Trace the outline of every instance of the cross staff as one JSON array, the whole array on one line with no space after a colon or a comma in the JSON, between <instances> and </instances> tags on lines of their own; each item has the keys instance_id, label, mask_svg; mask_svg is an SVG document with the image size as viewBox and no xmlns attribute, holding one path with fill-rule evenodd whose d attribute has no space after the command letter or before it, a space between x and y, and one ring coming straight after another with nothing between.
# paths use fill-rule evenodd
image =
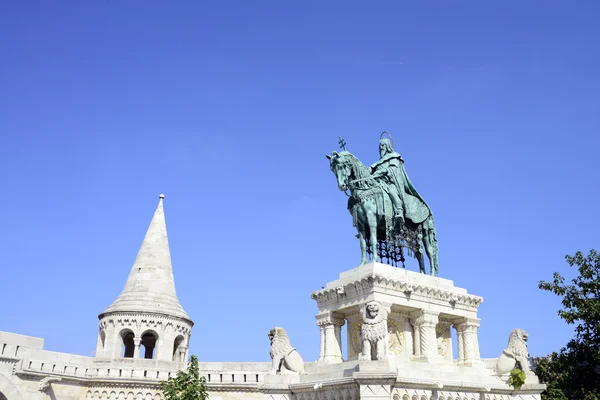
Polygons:
<instances>
[{"instance_id":1,"label":"cross staff","mask_svg":"<svg viewBox=\"0 0 600 400\"><path fill-rule=\"evenodd\" d=\"M339 140L338 144L340 145L340 149L343 149L341 150L346 151L346 147L345 149L346 143L343 137L339 136L338 135L339 139Z\"/></svg>"}]
</instances>

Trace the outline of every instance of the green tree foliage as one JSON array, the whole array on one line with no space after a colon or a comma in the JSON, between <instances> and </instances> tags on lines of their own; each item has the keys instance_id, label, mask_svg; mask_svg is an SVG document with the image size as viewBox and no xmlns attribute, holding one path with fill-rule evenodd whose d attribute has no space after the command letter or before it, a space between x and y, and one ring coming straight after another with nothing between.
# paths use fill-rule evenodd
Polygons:
<instances>
[{"instance_id":1,"label":"green tree foliage","mask_svg":"<svg viewBox=\"0 0 600 400\"><path fill-rule=\"evenodd\" d=\"M526 380L526 376L523 370L515 368L516 369L514 369L510 371L509 384L514 387L517 388L521 387L525 382Z\"/></svg>"},{"instance_id":2,"label":"green tree foliage","mask_svg":"<svg viewBox=\"0 0 600 400\"><path fill-rule=\"evenodd\" d=\"M204 377L199 377L199 371L198 360L196 356L192 355L188 364L187 370L182 370L178 371L175 377L171 377L166 381L160 381L160 387L163 392L165 400L207 400L209 396L205 385L206 381Z\"/></svg>"},{"instance_id":3,"label":"green tree foliage","mask_svg":"<svg viewBox=\"0 0 600 400\"><path fill-rule=\"evenodd\" d=\"M558 315L569 324L575 325L575 335L560 352L555 352L540 361L535 369L540 381L548 385L547 389L542 395L542 400L600 400L600 255L594 249L586 256L579 251L573 256L565 256L569 266L578 268L578 275L569 283L558 273L554 273L552 282L540 281L538 287L562 297L562 304L563 308L558 311Z\"/></svg>"}]
</instances>

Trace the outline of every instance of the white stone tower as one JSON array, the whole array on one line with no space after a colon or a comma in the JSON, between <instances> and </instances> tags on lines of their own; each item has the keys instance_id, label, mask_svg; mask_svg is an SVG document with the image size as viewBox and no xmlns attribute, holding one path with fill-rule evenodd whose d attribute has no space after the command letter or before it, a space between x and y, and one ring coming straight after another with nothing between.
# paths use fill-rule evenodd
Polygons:
<instances>
[{"instance_id":1,"label":"white stone tower","mask_svg":"<svg viewBox=\"0 0 600 400\"><path fill-rule=\"evenodd\" d=\"M177 298L172 267L163 206L164 195L162 195L123 290L114 302L103 312L99 315L99 333L96 356L100 358L140 358L182 362L187 360L187 350L193 322L186 313Z\"/></svg>"}]
</instances>

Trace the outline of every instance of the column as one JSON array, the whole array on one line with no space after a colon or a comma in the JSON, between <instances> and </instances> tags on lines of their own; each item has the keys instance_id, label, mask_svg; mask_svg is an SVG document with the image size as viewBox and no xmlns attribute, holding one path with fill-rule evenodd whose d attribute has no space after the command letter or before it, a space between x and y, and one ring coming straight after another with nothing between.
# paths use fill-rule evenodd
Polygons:
<instances>
[{"instance_id":1,"label":"column","mask_svg":"<svg viewBox=\"0 0 600 400\"><path fill-rule=\"evenodd\" d=\"M334 334L335 340L333 348L333 355L340 361L338 362L343 362L342 341L342 327L345 323L345 318L335 318L332 320L334 327Z\"/></svg>"},{"instance_id":2,"label":"column","mask_svg":"<svg viewBox=\"0 0 600 400\"><path fill-rule=\"evenodd\" d=\"M188 334L185 340L185 345L184 356L182 361L186 363L188 362L190 356L189 353L189 342L191 335L191 334L192 333Z\"/></svg>"},{"instance_id":3,"label":"column","mask_svg":"<svg viewBox=\"0 0 600 400\"><path fill-rule=\"evenodd\" d=\"M463 341L464 326L459 324L455 324L453 325L457 333L457 337L458 357L458 364L460 365L464 364L464 339Z\"/></svg>"},{"instance_id":4,"label":"column","mask_svg":"<svg viewBox=\"0 0 600 400\"><path fill-rule=\"evenodd\" d=\"M439 357L437 343L436 328L438 321L438 312L427 310L421 310L414 314L411 320L414 327L415 337L415 359L429 361L439 361L441 357Z\"/></svg>"},{"instance_id":5,"label":"column","mask_svg":"<svg viewBox=\"0 0 600 400\"><path fill-rule=\"evenodd\" d=\"M138 359L136 358L140 358L140 350L141 338L137 337L135 337L134 340L134 354L133 358Z\"/></svg>"},{"instance_id":6,"label":"column","mask_svg":"<svg viewBox=\"0 0 600 400\"><path fill-rule=\"evenodd\" d=\"M478 365L482 363L480 356L478 337L478 329L480 325L480 320L476 318L465 318L464 320L454 325L457 332L458 342L458 350L459 354L458 359L459 364L470 366Z\"/></svg>"},{"instance_id":7,"label":"column","mask_svg":"<svg viewBox=\"0 0 600 400\"><path fill-rule=\"evenodd\" d=\"M458 358L458 364L463 365L465 361L465 349L464 334L466 329L466 325L461 322L452 324L456 331L457 336Z\"/></svg>"},{"instance_id":8,"label":"column","mask_svg":"<svg viewBox=\"0 0 600 400\"><path fill-rule=\"evenodd\" d=\"M319 357L318 362L323 362L325 357L325 330L324 325L317 321L320 331L320 346Z\"/></svg>"},{"instance_id":9,"label":"column","mask_svg":"<svg viewBox=\"0 0 600 400\"><path fill-rule=\"evenodd\" d=\"M346 323L344 319L332 315L332 313L328 313L317 316L317 324L320 328L320 353L318 361L329 364L342 362L341 335L341 327Z\"/></svg>"},{"instance_id":10,"label":"column","mask_svg":"<svg viewBox=\"0 0 600 400\"><path fill-rule=\"evenodd\" d=\"M181 344L177 350L178 353L175 361L181 362L185 362L187 361L186 358L187 347L182 345Z\"/></svg>"}]
</instances>

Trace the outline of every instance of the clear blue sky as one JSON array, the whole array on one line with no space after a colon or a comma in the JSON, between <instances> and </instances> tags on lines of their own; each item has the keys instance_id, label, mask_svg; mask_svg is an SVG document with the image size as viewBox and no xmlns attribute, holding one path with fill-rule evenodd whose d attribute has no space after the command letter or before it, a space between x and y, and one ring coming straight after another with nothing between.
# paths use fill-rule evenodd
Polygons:
<instances>
[{"instance_id":1,"label":"clear blue sky","mask_svg":"<svg viewBox=\"0 0 600 400\"><path fill-rule=\"evenodd\" d=\"M204 2L102 1L25 2L5 2L0 9L0 111L2 194L0 217L2 225L0 330L46 338L46 349L92 355L97 341L97 316L120 294L158 200L163 192L178 296L195 323L190 350L204 361L268 361L268 329L283 325L306 360L318 358L319 334L314 318L317 308L309 294L359 262L360 256L344 194L338 190L324 154L337 149L337 135L345 136L350 151L369 164L377 160L377 141L382 130L392 132L411 179L435 212L440 250L440 275L486 299L480 308L482 357L498 357L515 326L530 332L530 353L542 356L565 345L573 330L558 318L559 299L536 288L539 279L550 279L554 270L573 276L563 256L597 247L600 221L598 171L600 111L600 4L596 1L403 1ZM412 259L407 268L418 269Z\"/></svg>"}]
</instances>

